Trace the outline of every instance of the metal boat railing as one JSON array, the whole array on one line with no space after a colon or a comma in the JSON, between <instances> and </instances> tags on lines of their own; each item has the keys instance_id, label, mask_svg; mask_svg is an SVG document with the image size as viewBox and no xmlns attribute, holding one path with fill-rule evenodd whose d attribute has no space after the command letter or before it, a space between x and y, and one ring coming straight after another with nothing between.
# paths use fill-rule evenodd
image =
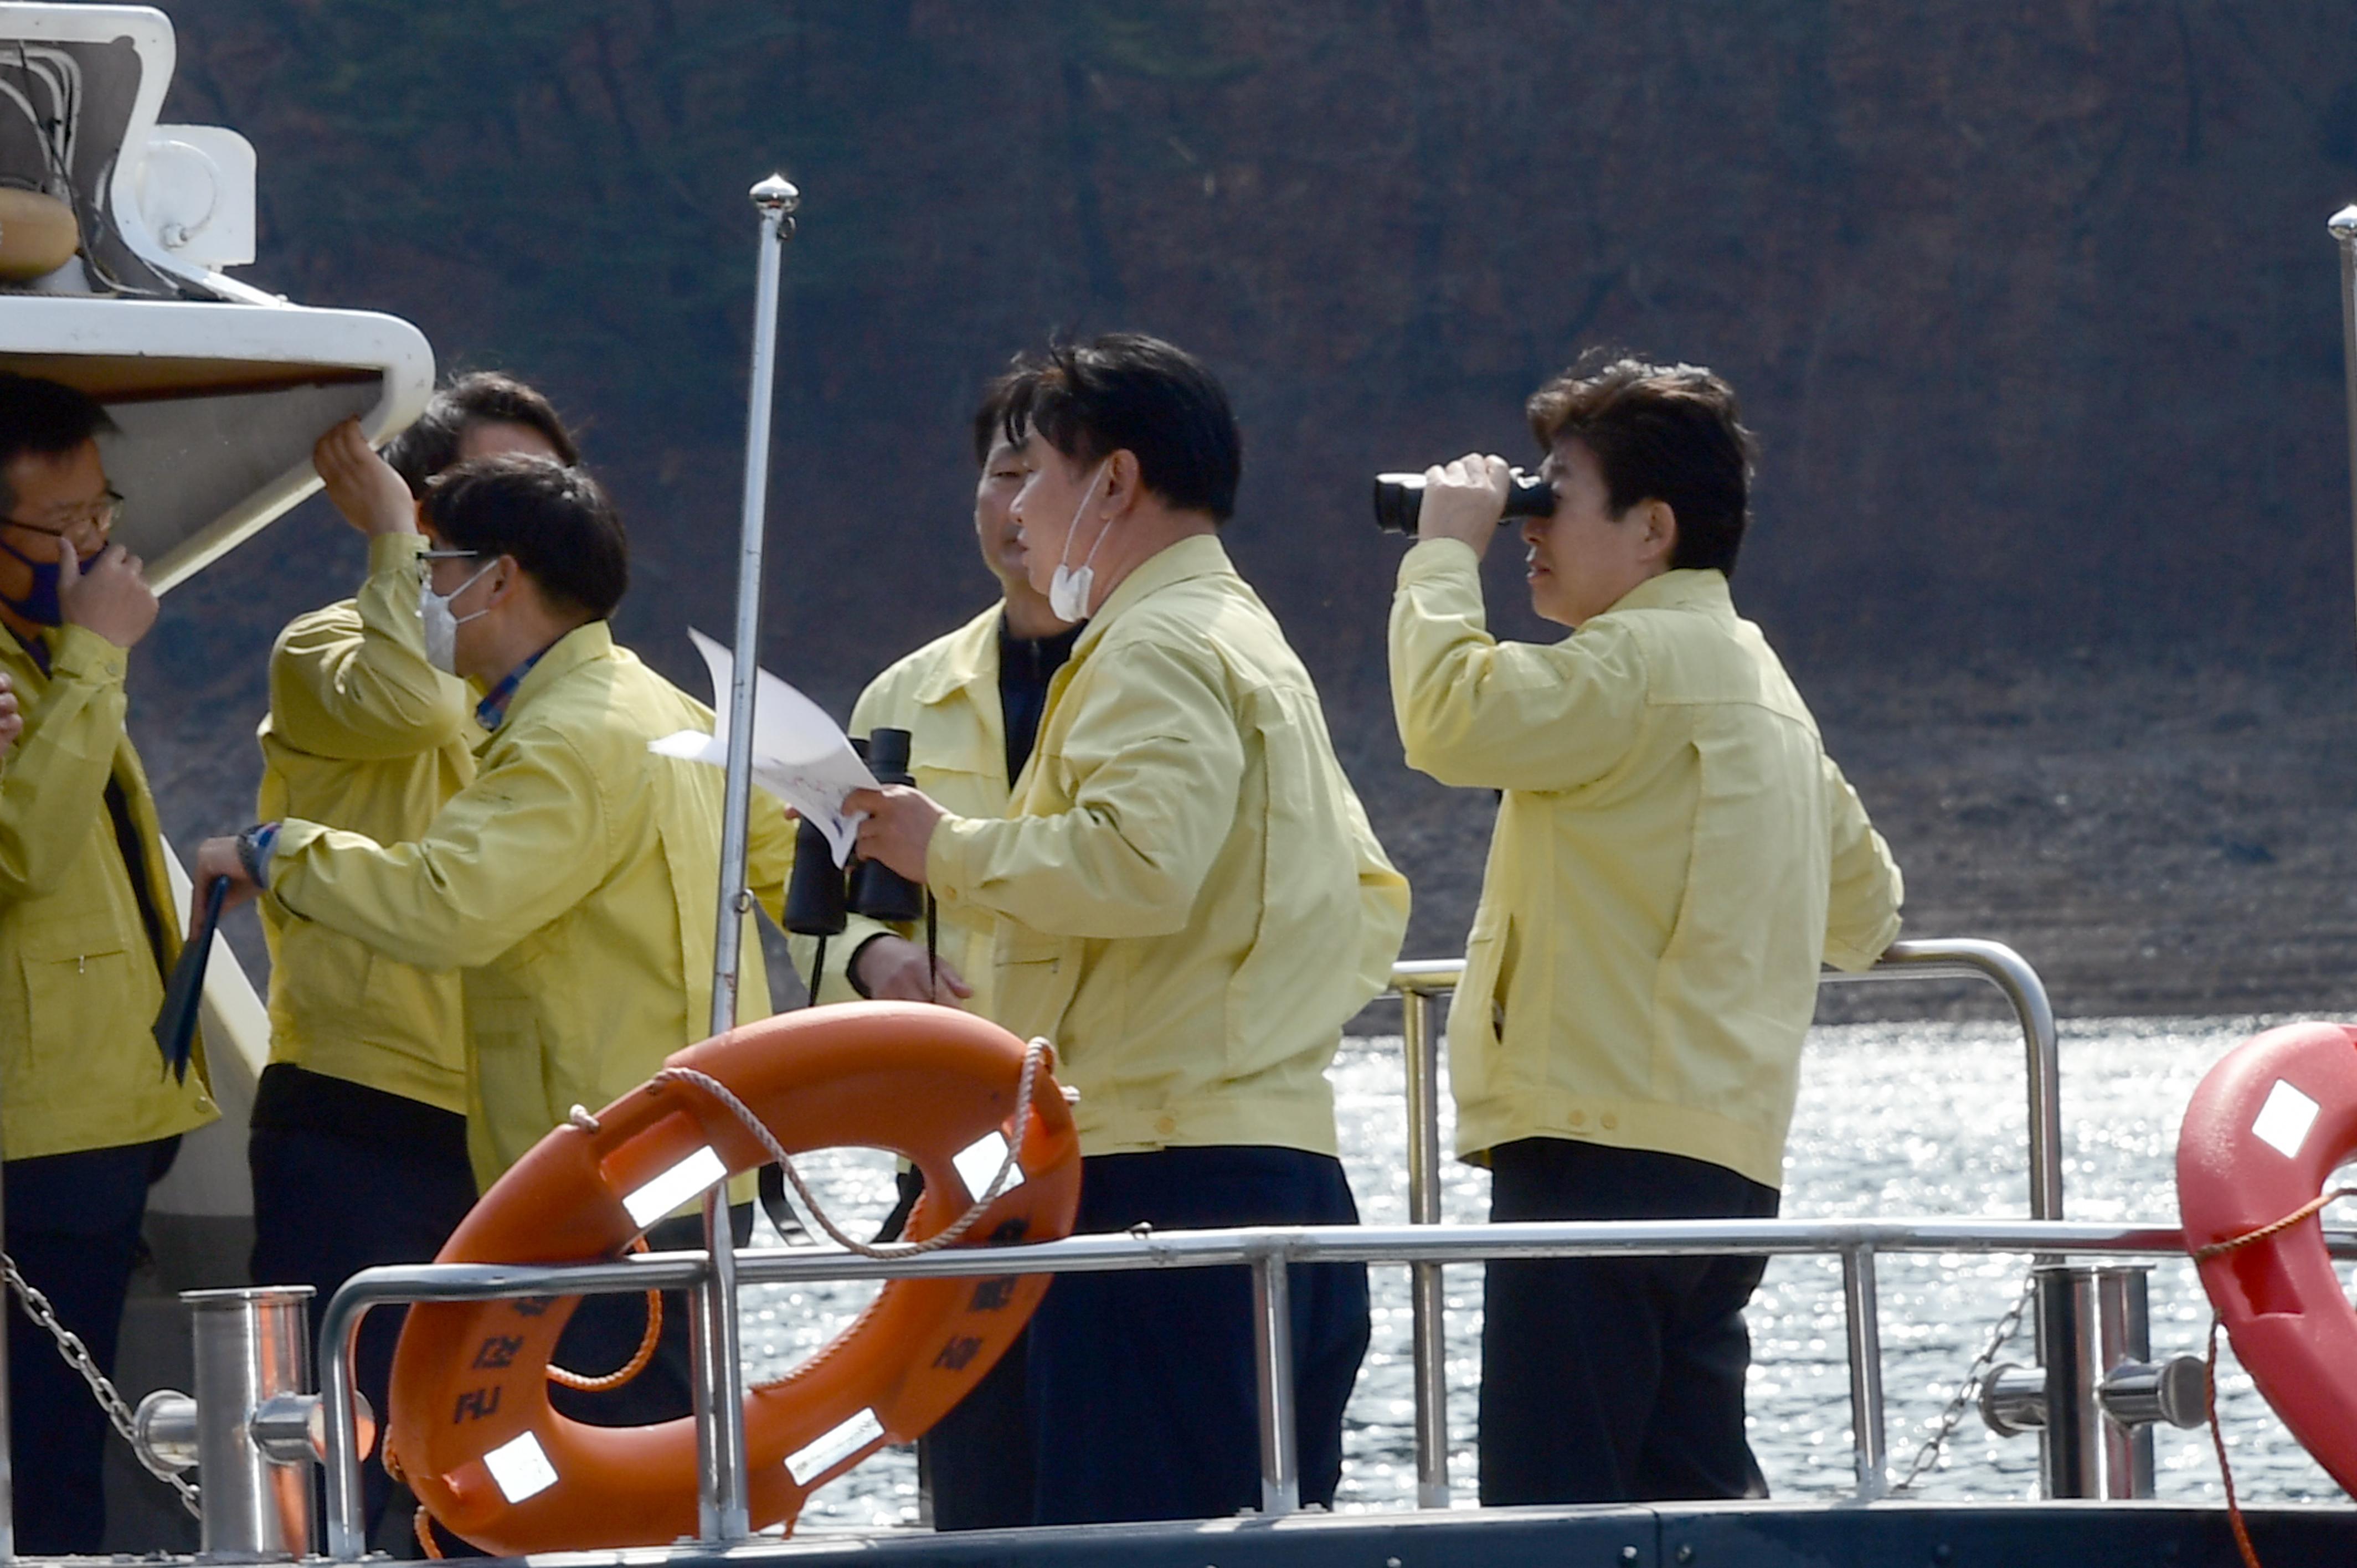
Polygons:
<instances>
[{"instance_id":1,"label":"metal boat railing","mask_svg":"<svg viewBox=\"0 0 2357 1568\"><path fill-rule=\"evenodd\" d=\"M742 1251L736 1260L737 1283L763 1284L1243 1265L1253 1270L1260 1448L1265 1512L1282 1514L1298 1506L1286 1265L1352 1262L1434 1267L1496 1259L1612 1255L1834 1255L1841 1258L1857 1497L1869 1500L1884 1493L1887 1457L1875 1261L1887 1253L2006 1253L2147 1259L2184 1255L2180 1230L2166 1226L1986 1219L1928 1219L1883 1221L1717 1220L1273 1228L1076 1237L1053 1242L872 1261L837 1249ZM401 1304L705 1288L711 1273L704 1252L648 1253L616 1262L573 1265L418 1265L369 1269L352 1277L329 1304L321 1332L328 1510L328 1556L347 1563L362 1557L360 1459L352 1407L354 1336L369 1310ZM2357 1231L2328 1230L2325 1240L2335 1258L2357 1258Z\"/></svg>"},{"instance_id":2,"label":"metal boat railing","mask_svg":"<svg viewBox=\"0 0 2357 1568\"><path fill-rule=\"evenodd\" d=\"M2029 1208L2032 1219L2059 1220L2063 1217L2058 1026L2042 981L2029 962L2008 946L1978 939L1942 939L1895 942L1873 968L1861 972L1825 971L1820 983L1969 979L1991 983L2003 993L2020 1024L2026 1053ZM1394 965L1392 993L1403 1000L1409 1222L1430 1226L1440 1221L1439 1067L1439 1002L1452 993L1465 968L1462 960L1406 961ZM1445 1509L1450 1501L1442 1277L1438 1262L1419 1262L1411 1267L1412 1331L1418 1504ZM2050 1497L2096 1496L2100 1487L2099 1412L2093 1380L2081 1378L2084 1387L2048 1390L2049 1409L2055 1412L2041 1434L2041 1471ZM2072 1343L2073 1300L2067 1293L2040 1292L2037 1321L2040 1345ZM1846 1260L1846 1295L1854 1289Z\"/></svg>"},{"instance_id":3,"label":"metal boat railing","mask_svg":"<svg viewBox=\"0 0 2357 1568\"><path fill-rule=\"evenodd\" d=\"M2182 1256L2182 1237L2173 1227L2062 1222L2058 1031L2041 981L2021 956L1996 942L1956 940L1899 943L1868 972L1824 975L1825 983L1969 978L1989 981L2004 992L2021 1025L2028 1063L2029 1220L1978 1219L1855 1222L1720 1220L1447 1225L1439 1218L1438 1006L1462 972L1456 961L1401 963L1394 985L1404 1001L1410 1224L1399 1227L1297 1227L1075 1238L1036 1245L877 1261L831 1249L737 1252L731 1284L1242 1265L1253 1270L1264 1509L1279 1513L1298 1507L1286 1264L1353 1262L1408 1266L1413 1279L1419 1506L1448 1506L1441 1267L1500 1258L1712 1253L1830 1255L1841 1260L1857 1495L1871 1499L1886 1490L1887 1458L1876 1257L1889 1252L2020 1252L2038 1258ZM372 1269L355 1276L330 1302L321 1337L330 1556L355 1560L363 1549L350 1359L357 1327L369 1309L404 1303L714 1287L705 1252L659 1253L582 1266L422 1265ZM2093 1380L2050 1368L2042 1471L2049 1497L2095 1496L2104 1428ZM2037 1323L2042 1347L2078 1343L2072 1291L2040 1291ZM700 1407L743 1399L741 1368L698 1365ZM2357 1233L2333 1232L2335 1254L2357 1257Z\"/></svg>"}]
</instances>

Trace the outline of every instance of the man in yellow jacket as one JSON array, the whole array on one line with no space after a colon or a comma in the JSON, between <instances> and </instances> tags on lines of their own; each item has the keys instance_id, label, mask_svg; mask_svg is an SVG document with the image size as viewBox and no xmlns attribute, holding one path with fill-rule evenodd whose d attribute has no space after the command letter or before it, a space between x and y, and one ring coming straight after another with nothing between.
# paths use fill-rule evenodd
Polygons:
<instances>
[{"instance_id":1,"label":"man in yellow jacket","mask_svg":"<svg viewBox=\"0 0 2357 1568\"><path fill-rule=\"evenodd\" d=\"M716 769L650 753L650 741L712 723L712 714L612 641L607 620L627 588L627 545L619 516L588 474L543 458L513 456L468 460L444 473L425 498L431 581L424 597L427 643L449 648L451 667L484 687L474 775L413 842L390 843L292 817L200 847L198 877L229 876L241 897L264 888L285 918L326 926L392 961L430 971L459 969L470 1058L467 1129L477 1177L486 1187L578 1104L597 1109L651 1075L664 1057L708 1034L718 881L722 777ZM574 1370L608 1372L628 1357L641 1328L632 1299L586 1302L559 1348ZM645 1420L687 1409L683 1312L665 1314L666 1349L654 1367L602 1407ZM780 906L792 848L781 811L757 796L748 884L773 911ZM748 925L740 954L744 1018L765 1015L769 1002L757 939ZM372 509L409 507L401 481L371 457ZM701 1245L658 1225L658 1242Z\"/></svg>"},{"instance_id":2,"label":"man in yellow jacket","mask_svg":"<svg viewBox=\"0 0 2357 1568\"><path fill-rule=\"evenodd\" d=\"M83 394L55 383L0 374L0 670L14 693L21 732L0 766L0 1131L7 1253L109 1372L149 1185L169 1164L178 1135L212 1119L201 1069L178 1074L161 1059L152 1029L179 944L153 800L125 728L126 659L158 613L136 559L107 542L121 499L109 488L95 435L111 426L103 410ZM10 1426L16 1550L38 1554L97 1553L105 1530L101 1470L107 1423L81 1381L19 1309L9 1312Z\"/></svg>"},{"instance_id":3,"label":"man in yellow jacket","mask_svg":"<svg viewBox=\"0 0 2357 1568\"><path fill-rule=\"evenodd\" d=\"M870 682L853 710L850 734L863 736L884 725L910 732L910 769L918 789L957 815L990 819L1006 815L1012 786L1033 750L1050 682L1070 657L1082 628L1058 617L1028 578L1009 506L1024 480L1019 449L1005 435L1003 390L994 387L974 416L972 441L978 467L973 524L984 564L999 584L1000 599L963 626L900 659ZM998 1528L1028 1523L1032 1514L1033 1470L1024 1409L1028 1337L1020 1337L977 1387L925 1437L922 1453L936 1530ZM929 977L924 944L877 922L851 915L845 933L829 943L826 972L818 981L821 1002L857 995L953 1004L996 1020L992 915L975 905L952 905L940 911L938 972ZM921 1180L909 1171L901 1179L903 1203L889 1234L921 1188ZM808 974L816 953L810 938L796 938L797 963Z\"/></svg>"},{"instance_id":4,"label":"man in yellow jacket","mask_svg":"<svg viewBox=\"0 0 2357 1568\"><path fill-rule=\"evenodd\" d=\"M1402 563L1389 635L1394 710L1409 764L1447 784L1503 791L1485 879L1449 1029L1459 1153L1492 1168L1492 1219L1504 1220L1771 1217L1821 961L1868 967L1898 932L1900 875L1759 628L1736 617L1727 586L1747 521L1750 441L1727 383L1706 371L1620 360L1557 377L1528 405L1555 507L1523 525L1533 609L1577 634L1549 646L1497 642L1486 629L1478 564L1499 528L1509 470L1498 457L1470 456L1427 473L1416 543ZM1488 1267L1480 1449L1483 1503L1555 1503L1765 1495L1744 1431L1745 1305L1763 1273L1760 1258L1500 1262Z\"/></svg>"},{"instance_id":5,"label":"man in yellow jacket","mask_svg":"<svg viewBox=\"0 0 2357 1568\"><path fill-rule=\"evenodd\" d=\"M862 853L996 922L996 1015L1014 1032L1050 1038L1076 1105L1084 1164L1080 1230L1355 1221L1355 1208L1338 1159L1329 1066L1346 1020L1385 988L1407 918L1407 887L1383 854L1333 753L1315 689L1275 622L1229 562L1216 531L1233 510L1242 445L1224 392L1201 365L1168 343L1119 333L1020 363L1006 384L1006 435L1019 444L1025 482L1013 505L1030 581L1060 618L1089 622L1050 688L1039 737L1003 819L952 813L914 788L856 793ZM1248 1283L1240 1269L1065 1276L1049 1293L1031 1327L1029 1378L1039 1523L1223 1516L1260 1504ZM1364 1269L1329 1266L1292 1271L1299 1472L1304 1500L1330 1501L1340 1477L1341 1416L1367 1338Z\"/></svg>"},{"instance_id":6,"label":"man in yellow jacket","mask_svg":"<svg viewBox=\"0 0 2357 1568\"><path fill-rule=\"evenodd\" d=\"M271 1058L259 1082L248 1145L256 1230L251 1275L257 1283L311 1284L315 1328L335 1290L366 1266L430 1261L477 1196L466 1140L466 1055L457 973L408 966L320 923L287 919L268 901L260 910L270 951ZM353 420L323 435L314 454L331 501L368 540L369 572L358 596L296 618L276 639L269 666L271 706L257 733L264 765L256 811L262 821L296 817L393 843L416 839L474 772L472 701L461 681L430 660L419 609L425 545L413 506L371 507L371 481L389 465L418 498L434 474L461 459L509 452L576 461L573 439L544 396L503 375L478 371L441 390L378 464ZM361 1391L382 1410L401 1313L381 1312L364 1324L358 1366ZM391 1487L381 1466L366 1470L371 1529Z\"/></svg>"}]
</instances>

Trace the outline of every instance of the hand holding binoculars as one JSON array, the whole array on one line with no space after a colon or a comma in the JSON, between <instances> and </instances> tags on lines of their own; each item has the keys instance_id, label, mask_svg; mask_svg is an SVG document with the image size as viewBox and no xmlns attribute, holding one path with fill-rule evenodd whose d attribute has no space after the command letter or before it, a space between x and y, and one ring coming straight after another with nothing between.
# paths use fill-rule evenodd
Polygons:
<instances>
[{"instance_id":1,"label":"hand holding binoculars","mask_svg":"<svg viewBox=\"0 0 2357 1568\"><path fill-rule=\"evenodd\" d=\"M1381 532L1415 535L1426 481L1423 473L1386 473L1376 475L1373 484L1373 504L1376 525ZM1555 499L1550 484L1517 468L1510 470L1511 481L1500 525L1520 518L1551 516Z\"/></svg>"},{"instance_id":2,"label":"hand holding binoculars","mask_svg":"<svg viewBox=\"0 0 2357 1568\"><path fill-rule=\"evenodd\" d=\"M837 867L825 834L806 817L798 825L795 856L786 897L783 926L791 934L823 937L843 933L850 913L889 923L908 923L924 918L926 901L924 886L901 876L879 862L855 857L846 867ZM911 735L905 729L879 726L867 737L851 741L880 784L914 785L909 769Z\"/></svg>"}]
</instances>

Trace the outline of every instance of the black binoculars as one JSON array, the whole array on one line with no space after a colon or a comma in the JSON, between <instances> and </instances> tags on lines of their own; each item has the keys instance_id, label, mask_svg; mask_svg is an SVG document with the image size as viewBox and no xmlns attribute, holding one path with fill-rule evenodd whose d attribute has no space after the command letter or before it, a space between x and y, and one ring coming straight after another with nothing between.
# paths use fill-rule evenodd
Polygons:
<instances>
[{"instance_id":1,"label":"black binoculars","mask_svg":"<svg viewBox=\"0 0 2357 1568\"><path fill-rule=\"evenodd\" d=\"M855 857L846 867L837 867L825 834L807 817L799 822L795 856L786 897L783 928L795 935L827 937L844 932L850 912L885 922L906 923L924 918L925 889L877 862ZM867 738L851 741L880 784L914 784L909 770L911 736L906 729L878 726Z\"/></svg>"},{"instance_id":2,"label":"black binoculars","mask_svg":"<svg viewBox=\"0 0 2357 1568\"><path fill-rule=\"evenodd\" d=\"M1376 525L1380 531L1404 534L1415 533L1426 479L1422 473L1388 473L1376 475L1373 487L1373 503ZM1518 468L1510 471L1510 488L1500 521L1501 525L1518 518L1552 516L1555 507L1555 496L1550 484Z\"/></svg>"}]
</instances>

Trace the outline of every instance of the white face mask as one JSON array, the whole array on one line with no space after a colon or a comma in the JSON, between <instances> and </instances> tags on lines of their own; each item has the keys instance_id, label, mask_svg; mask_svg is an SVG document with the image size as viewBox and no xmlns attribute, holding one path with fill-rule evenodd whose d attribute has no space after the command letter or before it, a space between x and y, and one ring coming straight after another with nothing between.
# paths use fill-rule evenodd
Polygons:
<instances>
[{"instance_id":1,"label":"white face mask","mask_svg":"<svg viewBox=\"0 0 2357 1568\"><path fill-rule=\"evenodd\" d=\"M496 558L479 568L464 584L448 595L436 594L428 584L421 585L419 607L427 660L435 669L455 676L457 628L489 613L489 607L464 617L456 617L451 608L452 602L498 564Z\"/></svg>"},{"instance_id":2,"label":"white face mask","mask_svg":"<svg viewBox=\"0 0 2357 1568\"><path fill-rule=\"evenodd\" d=\"M1059 619L1075 623L1088 615L1093 587L1092 559L1110 530L1110 522L1104 524L1080 568L1074 570L1066 564L1071 539L1094 496L1106 465L1101 463L1091 479L1076 512L1057 567L1053 573L1048 596L1051 612Z\"/></svg>"}]
</instances>

